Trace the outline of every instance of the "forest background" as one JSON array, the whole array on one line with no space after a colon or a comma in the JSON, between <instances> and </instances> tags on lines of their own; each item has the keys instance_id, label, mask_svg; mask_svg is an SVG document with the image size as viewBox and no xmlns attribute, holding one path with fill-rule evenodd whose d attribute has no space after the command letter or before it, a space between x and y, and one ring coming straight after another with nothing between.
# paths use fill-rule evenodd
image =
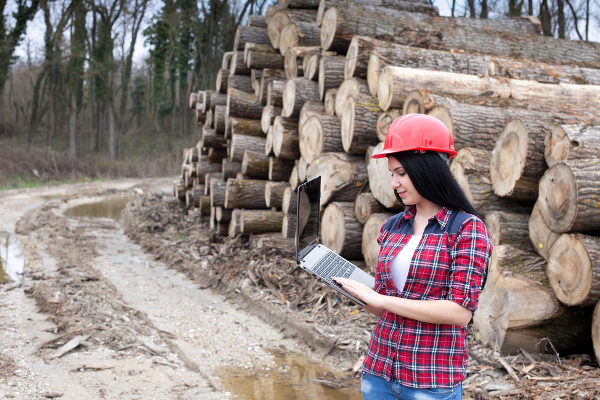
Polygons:
<instances>
[{"instance_id":1,"label":"forest background","mask_svg":"<svg viewBox=\"0 0 600 400\"><path fill-rule=\"evenodd\" d=\"M237 26L244 23L251 14L263 14L267 6L277 0L0 0L0 188L20 187L75 180L114 177L174 176L181 162L182 148L192 146L200 137L188 105L189 92L213 88L223 53L232 49ZM442 15L486 18L531 15L539 18L545 35L568 39L598 41L600 26L600 0L431 0Z\"/></svg>"}]
</instances>

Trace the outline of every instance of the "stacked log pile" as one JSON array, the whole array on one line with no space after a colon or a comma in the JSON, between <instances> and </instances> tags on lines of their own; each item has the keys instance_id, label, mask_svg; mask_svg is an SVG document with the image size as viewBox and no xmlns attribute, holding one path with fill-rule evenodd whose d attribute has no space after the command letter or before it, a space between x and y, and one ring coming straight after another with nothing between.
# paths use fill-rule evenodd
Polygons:
<instances>
[{"instance_id":1,"label":"stacked log pile","mask_svg":"<svg viewBox=\"0 0 600 400\"><path fill-rule=\"evenodd\" d=\"M578 345L593 344L600 360L600 186L600 44L542 37L538 21L528 18L481 20L442 17L425 1L282 0L268 9L263 19L255 18L238 28L233 49L224 55L215 88L190 94L190 108L194 109L201 136L196 145L184 150L181 179L173 183L174 195L191 207L198 207L218 235L259 234L282 246L294 246L297 186L319 175L322 180L321 242L374 273L378 254L377 236L383 221L403 208L391 191L386 159L373 160L368 156L383 147L382 141L391 121L404 113L428 113L441 119L452 132L459 154L452 161L451 170L490 229L495 245L474 326L481 341L498 349L534 348L540 338L548 338L558 351L573 351Z\"/></svg>"}]
</instances>

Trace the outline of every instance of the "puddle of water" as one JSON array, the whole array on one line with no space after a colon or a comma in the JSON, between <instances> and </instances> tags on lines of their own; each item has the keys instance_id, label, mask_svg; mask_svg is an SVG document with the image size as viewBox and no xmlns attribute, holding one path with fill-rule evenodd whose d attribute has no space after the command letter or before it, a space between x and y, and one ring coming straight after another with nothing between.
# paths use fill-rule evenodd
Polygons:
<instances>
[{"instance_id":1,"label":"puddle of water","mask_svg":"<svg viewBox=\"0 0 600 400\"><path fill-rule=\"evenodd\" d=\"M119 197L108 200L97 202L83 204L69 208L63 214L67 216L97 218L108 218L118 220L122 211L125 207L130 199L129 197Z\"/></svg>"},{"instance_id":2,"label":"puddle of water","mask_svg":"<svg viewBox=\"0 0 600 400\"><path fill-rule=\"evenodd\" d=\"M20 282L24 273L25 267L25 260L22 249L18 240L11 234L7 232L0 232L0 282L7 282L11 280L16 282Z\"/></svg>"},{"instance_id":3,"label":"puddle of water","mask_svg":"<svg viewBox=\"0 0 600 400\"><path fill-rule=\"evenodd\" d=\"M236 399L245 400L292 400L309 399L332 400L358 400L362 399L359 387L359 381L338 377L318 363L314 362L299 354L293 353L283 353L274 353L276 368L253 370L238 368L220 368L217 373L224 385L226 390L234 394ZM330 382L337 387L331 387L320 382Z\"/></svg>"}]
</instances>

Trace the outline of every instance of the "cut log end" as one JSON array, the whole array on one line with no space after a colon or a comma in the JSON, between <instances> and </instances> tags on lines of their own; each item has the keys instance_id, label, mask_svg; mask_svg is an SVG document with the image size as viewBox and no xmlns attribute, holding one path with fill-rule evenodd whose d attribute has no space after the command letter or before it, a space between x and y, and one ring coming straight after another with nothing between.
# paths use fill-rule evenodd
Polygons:
<instances>
[{"instance_id":1,"label":"cut log end","mask_svg":"<svg viewBox=\"0 0 600 400\"><path fill-rule=\"evenodd\" d=\"M550 229L555 232L567 232L572 227L577 214L577 185L576 180L570 168L564 164L557 164L546 171L540 181L539 189L540 211L544 220Z\"/></svg>"},{"instance_id":2,"label":"cut log end","mask_svg":"<svg viewBox=\"0 0 600 400\"><path fill-rule=\"evenodd\" d=\"M324 51L327 51L332 45L335 37L335 33L337 29L337 10L334 8L329 8L323 15L321 26L321 46Z\"/></svg>"},{"instance_id":3,"label":"cut log end","mask_svg":"<svg viewBox=\"0 0 600 400\"><path fill-rule=\"evenodd\" d=\"M547 134L545 146L545 160L549 167L550 167L566 159L571 145L569 137L562 127L556 127Z\"/></svg>"},{"instance_id":4,"label":"cut log end","mask_svg":"<svg viewBox=\"0 0 600 400\"><path fill-rule=\"evenodd\" d=\"M577 234L563 234L556 241L550 250L547 268L547 274L552 288L558 299L565 304L570 305L576 305L585 304L592 288L593 276L592 265L588 254Z\"/></svg>"},{"instance_id":5,"label":"cut log end","mask_svg":"<svg viewBox=\"0 0 600 400\"><path fill-rule=\"evenodd\" d=\"M490 169L490 176L495 194L501 197L509 196L515 188L515 184L521 177L527 156L528 136L527 128L522 121L515 119L508 123L503 132L498 139L493 152Z\"/></svg>"}]
</instances>

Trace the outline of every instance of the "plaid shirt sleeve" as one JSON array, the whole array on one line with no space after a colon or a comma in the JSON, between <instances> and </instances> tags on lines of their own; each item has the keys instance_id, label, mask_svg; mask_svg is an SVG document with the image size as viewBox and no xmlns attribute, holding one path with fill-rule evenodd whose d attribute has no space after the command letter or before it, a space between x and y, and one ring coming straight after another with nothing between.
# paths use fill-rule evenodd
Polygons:
<instances>
[{"instance_id":1,"label":"plaid shirt sleeve","mask_svg":"<svg viewBox=\"0 0 600 400\"><path fill-rule=\"evenodd\" d=\"M463 224L450 251L451 264L450 265L450 286L447 299L453 301L475 313L477 307L479 295L482 289L490 254L492 250L492 245L490 237L486 227L480 219L474 216Z\"/></svg>"}]
</instances>

